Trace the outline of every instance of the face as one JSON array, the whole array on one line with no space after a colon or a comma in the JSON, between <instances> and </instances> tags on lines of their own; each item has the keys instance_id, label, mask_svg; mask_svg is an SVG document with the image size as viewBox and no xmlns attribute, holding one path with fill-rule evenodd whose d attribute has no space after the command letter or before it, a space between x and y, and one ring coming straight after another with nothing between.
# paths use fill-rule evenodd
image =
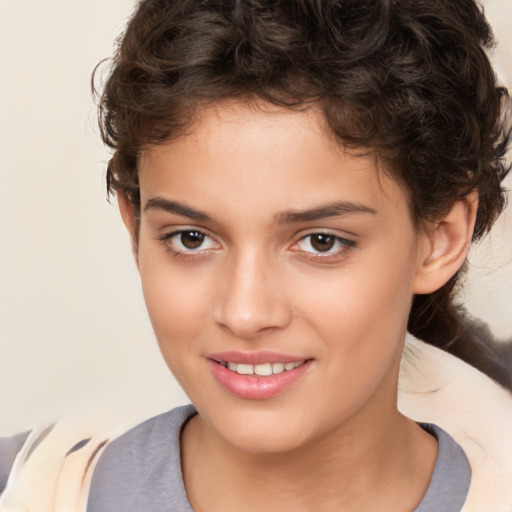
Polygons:
<instances>
[{"instance_id":1,"label":"face","mask_svg":"<svg viewBox=\"0 0 512 512\"><path fill-rule=\"evenodd\" d=\"M140 162L141 211L138 262L147 307L164 359L196 407L207 430L236 447L249 451L271 452L291 450L336 432L359 431L396 412L396 390L398 369L423 241L413 227L404 191L370 158L349 153L334 142L326 132L316 111L294 112L270 107L266 110L232 103L205 110L190 134L144 152Z\"/></svg>"}]
</instances>

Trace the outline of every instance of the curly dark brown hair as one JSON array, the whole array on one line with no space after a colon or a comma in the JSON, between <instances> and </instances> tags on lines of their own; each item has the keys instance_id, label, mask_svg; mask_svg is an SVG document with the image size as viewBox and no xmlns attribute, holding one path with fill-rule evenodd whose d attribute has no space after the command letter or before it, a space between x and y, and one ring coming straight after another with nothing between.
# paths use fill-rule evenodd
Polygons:
<instances>
[{"instance_id":1,"label":"curly dark brown hair","mask_svg":"<svg viewBox=\"0 0 512 512\"><path fill-rule=\"evenodd\" d=\"M499 87L486 51L494 45L491 30L477 2L471 0L142 0L119 42L100 102L100 126L104 142L114 151L107 170L108 190L130 199L136 213L140 208L138 156L142 148L180 136L192 124L198 109L226 99L263 100L289 109L320 108L330 131L341 144L374 153L387 171L406 189L413 218L419 228L424 221L440 219L458 199L477 189L479 200L474 240L486 233L505 206L505 195L501 184L509 169L504 160L510 134L505 118L510 106L506 89ZM436 293L415 296L409 319L409 332L426 341L449 351L510 386L511 376L491 345L471 334L453 297L461 271Z\"/></svg>"}]
</instances>

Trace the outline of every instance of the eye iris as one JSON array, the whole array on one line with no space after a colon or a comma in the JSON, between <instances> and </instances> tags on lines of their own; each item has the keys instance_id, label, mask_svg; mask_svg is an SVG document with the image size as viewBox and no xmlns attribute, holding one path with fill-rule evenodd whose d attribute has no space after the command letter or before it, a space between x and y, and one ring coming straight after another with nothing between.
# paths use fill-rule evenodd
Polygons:
<instances>
[{"instance_id":1,"label":"eye iris","mask_svg":"<svg viewBox=\"0 0 512 512\"><path fill-rule=\"evenodd\" d=\"M196 231L192 231L188 232L182 232L180 239L183 246L189 249L195 249L201 246L204 240L205 236L203 233Z\"/></svg>"},{"instance_id":2,"label":"eye iris","mask_svg":"<svg viewBox=\"0 0 512 512\"><path fill-rule=\"evenodd\" d=\"M316 234L311 237L311 244L314 249L320 252L324 252L328 251L333 248L336 240L334 236L323 234Z\"/></svg>"}]
</instances>

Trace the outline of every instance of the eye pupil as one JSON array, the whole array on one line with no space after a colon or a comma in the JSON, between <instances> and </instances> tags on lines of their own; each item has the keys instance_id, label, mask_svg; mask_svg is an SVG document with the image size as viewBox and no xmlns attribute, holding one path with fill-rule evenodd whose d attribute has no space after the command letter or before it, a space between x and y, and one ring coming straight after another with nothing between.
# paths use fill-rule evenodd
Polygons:
<instances>
[{"instance_id":1,"label":"eye pupil","mask_svg":"<svg viewBox=\"0 0 512 512\"><path fill-rule=\"evenodd\" d=\"M311 237L311 244L314 249L320 252L325 252L333 248L336 240L334 236L323 234L316 234Z\"/></svg>"},{"instance_id":2,"label":"eye pupil","mask_svg":"<svg viewBox=\"0 0 512 512\"><path fill-rule=\"evenodd\" d=\"M201 246L204 240L205 236L204 234L198 231L188 231L181 234L180 240L184 247L188 249L195 249Z\"/></svg>"}]
</instances>

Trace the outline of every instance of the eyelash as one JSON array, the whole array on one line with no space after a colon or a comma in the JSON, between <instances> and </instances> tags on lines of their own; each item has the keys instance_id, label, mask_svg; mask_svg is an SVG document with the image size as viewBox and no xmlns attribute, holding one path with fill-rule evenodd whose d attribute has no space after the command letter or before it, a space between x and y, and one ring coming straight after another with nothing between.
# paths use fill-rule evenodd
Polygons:
<instances>
[{"instance_id":1,"label":"eyelash","mask_svg":"<svg viewBox=\"0 0 512 512\"><path fill-rule=\"evenodd\" d=\"M294 252L301 253L303 257L312 260L327 262L329 260L337 259L341 257L347 252L356 247L356 243L354 240L346 239L328 231L316 231L305 234L289 248ZM177 249L171 240L186 233L190 234L194 233L203 237L203 240L207 239L218 245L209 235L199 229L181 229L161 236L157 238L171 254L174 257L181 260L187 260L196 257L204 256L205 252L209 251L212 247L202 248L203 243L202 240L198 250L190 249ZM309 245L312 246L312 237L319 237L323 236L333 239L335 246L338 245L338 249L333 252L324 251L315 252L298 248L299 244L305 240L310 239Z\"/></svg>"}]
</instances>

